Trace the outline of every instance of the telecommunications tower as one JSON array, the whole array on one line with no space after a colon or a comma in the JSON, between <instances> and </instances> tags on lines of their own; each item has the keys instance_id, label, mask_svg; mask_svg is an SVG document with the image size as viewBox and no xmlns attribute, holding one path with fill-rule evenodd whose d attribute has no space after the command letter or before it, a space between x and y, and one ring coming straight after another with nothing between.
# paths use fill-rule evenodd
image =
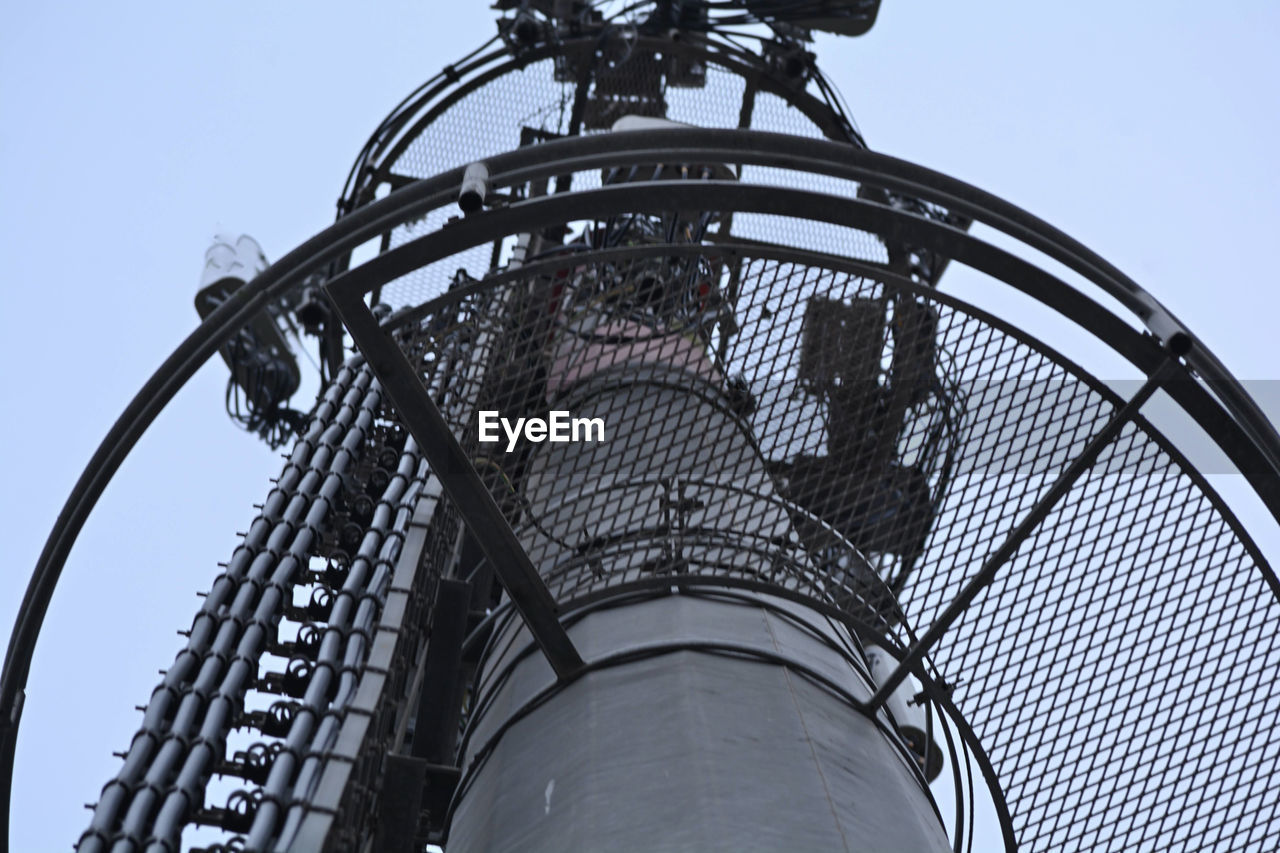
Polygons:
<instances>
[{"instance_id":1,"label":"telecommunications tower","mask_svg":"<svg viewBox=\"0 0 1280 853\"><path fill-rule=\"evenodd\" d=\"M879 0L622 2L499 0L498 35L415 90L376 129L349 174L334 224L271 265L250 237L218 238L196 300L202 322L141 391L93 458L48 540L10 642L0 694L5 811L30 656L61 565L96 498L140 434L198 366L218 352L228 365L231 416L288 455L241 544L220 567L77 843L81 853L278 851L851 850L1274 850L1280 843L1278 759L1280 585L1249 532L1143 407L1159 393L1216 444L1280 521L1280 437L1234 378L1162 304L1104 260L1023 210L956 180L870 150L810 52L814 31L859 36L874 24ZM1076 339L1107 348L1147 377L1124 396L1018 324L946 292L947 267L1033 299ZM300 401L302 350L315 355L321 389L314 403Z\"/></svg>"}]
</instances>

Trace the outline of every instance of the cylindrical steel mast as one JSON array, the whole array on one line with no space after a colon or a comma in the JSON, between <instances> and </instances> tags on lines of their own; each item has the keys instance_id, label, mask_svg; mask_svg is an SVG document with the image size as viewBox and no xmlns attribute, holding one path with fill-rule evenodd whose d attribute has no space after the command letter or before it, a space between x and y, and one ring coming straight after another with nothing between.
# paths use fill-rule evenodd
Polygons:
<instances>
[{"instance_id":1,"label":"cylindrical steel mast","mask_svg":"<svg viewBox=\"0 0 1280 853\"><path fill-rule=\"evenodd\" d=\"M498 627L480 669L462 765L463 777L449 836L451 850L729 850L822 849L943 850L949 847L920 772L886 716L867 717L848 700L867 701L876 689L857 641L846 628L805 605L766 590L810 593L829 579L807 553L746 420L734 409L722 377L698 347L657 317L646 323L579 314L560 326L573 341L562 346L547 385L566 388L550 405L603 425L604 441L543 443L532 450L518 487L524 506L523 544L558 598L571 599L575 590L665 579L670 587L605 597L579 614L568 631L589 671L560 684L517 619ZM681 580L725 576L756 579L766 588L682 587ZM668 269L653 282L665 297L686 283ZM639 282L612 280L610 286L626 290Z\"/></svg>"}]
</instances>

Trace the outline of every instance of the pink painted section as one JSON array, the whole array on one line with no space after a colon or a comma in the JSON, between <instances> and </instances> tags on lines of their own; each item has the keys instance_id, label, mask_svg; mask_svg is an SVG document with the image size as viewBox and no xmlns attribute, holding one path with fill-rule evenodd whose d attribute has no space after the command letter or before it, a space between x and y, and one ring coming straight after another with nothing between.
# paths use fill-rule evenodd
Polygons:
<instances>
[{"instance_id":1,"label":"pink painted section","mask_svg":"<svg viewBox=\"0 0 1280 853\"><path fill-rule=\"evenodd\" d=\"M555 344L552 367L546 384L550 398L601 371L617 367L656 364L680 368L713 382L719 382L720 374L707 356L703 345L680 333L662 333L643 325L629 321L612 321L597 325L588 338L566 334Z\"/></svg>"}]
</instances>

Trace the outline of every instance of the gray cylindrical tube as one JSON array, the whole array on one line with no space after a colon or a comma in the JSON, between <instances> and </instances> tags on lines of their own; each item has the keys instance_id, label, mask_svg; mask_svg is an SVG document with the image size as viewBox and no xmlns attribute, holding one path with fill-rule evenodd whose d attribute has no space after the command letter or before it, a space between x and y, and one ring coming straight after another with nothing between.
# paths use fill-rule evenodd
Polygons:
<instances>
[{"instance_id":1,"label":"gray cylindrical tube","mask_svg":"<svg viewBox=\"0 0 1280 853\"><path fill-rule=\"evenodd\" d=\"M477 212L483 207L489 184L489 172L487 166L482 162L473 162L465 168L459 192L458 205L464 213L469 214Z\"/></svg>"},{"instance_id":2,"label":"gray cylindrical tube","mask_svg":"<svg viewBox=\"0 0 1280 853\"><path fill-rule=\"evenodd\" d=\"M868 698L874 690L865 661L845 630L795 600L740 589L723 595L676 594L648 597L594 610L568 627L591 672L558 687L553 673L516 619L498 628L482 666L448 843L450 851L685 850L949 850L949 844L922 780L884 721L863 716L847 700ZM776 551L800 548L747 430L721 405L705 379L649 367L600 373L573 391L574 415L605 419L606 442L543 444L534 452L521 490L537 523L523 531L526 547L560 600L630 580L683 571L771 579L781 588L803 588L803 570L778 573ZM684 504L683 529L699 531L698 537L682 537L670 520L672 501ZM625 542L625 547L600 547L600 559L582 559L582 545ZM774 557L758 548L761 541L773 543Z\"/></svg>"}]
</instances>

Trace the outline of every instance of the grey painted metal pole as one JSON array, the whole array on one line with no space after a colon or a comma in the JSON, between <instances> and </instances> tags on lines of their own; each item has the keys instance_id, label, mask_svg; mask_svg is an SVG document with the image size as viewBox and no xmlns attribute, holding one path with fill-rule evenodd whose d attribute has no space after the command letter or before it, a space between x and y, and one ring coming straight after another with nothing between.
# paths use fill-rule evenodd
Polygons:
<instances>
[{"instance_id":1,"label":"grey painted metal pole","mask_svg":"<svg viewBox=\"0 0 1280 853\"><path fill-rule=\"evenodd\" d=\"M672 850L950 850L950 845L922 778L884 716L870 717L856 709L874 690L860 649L844 629L805 606L764 593L687 588L679 593L620 599L574 618L567 632L585 660L585 671L569 684L558 682L521 621L511 618L495 630L478 679L448 842L449 851ZM558 401L582 417L602 419L611 430L603 443L540 444L523 479L529 514L541 521L520 531L522 541L555 595L631 578L680 577L714 563L723 571L771 577L783 588L800 584L811 570L748 432L705 379L688 371L649 366L599 372ZM575 542L617 543L617 547L571 548Z\"/></svg>"}]
</instances>

